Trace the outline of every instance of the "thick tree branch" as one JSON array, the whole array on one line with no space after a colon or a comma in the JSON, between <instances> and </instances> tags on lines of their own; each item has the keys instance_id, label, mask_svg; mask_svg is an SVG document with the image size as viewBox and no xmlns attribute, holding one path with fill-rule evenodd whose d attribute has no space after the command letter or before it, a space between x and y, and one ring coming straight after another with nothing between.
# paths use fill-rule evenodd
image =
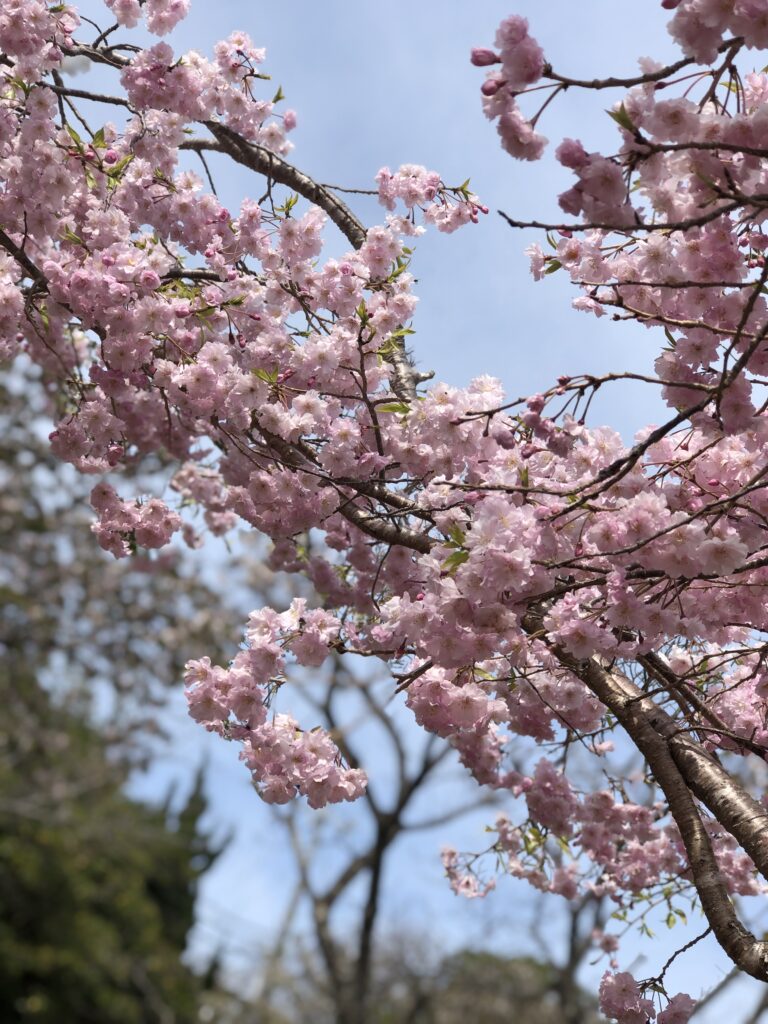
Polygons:
<instances>
[{"instance_id":1,"label":"thick tree branch","mask_svg":"<svg viewBox=\"0 0 768 1024\"><path fill-rule=\"evenodd\" d=\"M276 183L288 187L322 209L342 232L355 249L359 249L366 240L366 229L342 200L294 166L264 147L247 141L235 131L216 121L204 121L204 125L211 132L218 146L206 140L191 139L181 143L180 148L196 151L209 150L225 153L235 161Z\"/></svg>"},{"instance_id":2,"label":"thick tree branch","mask_svg":"<svg viewBox=\"0 0 768 1024\"><path fill-rule=\"evenodd\" d=\"M679 830L687 853L693 881L707 920L723 949L740 969L761 981L768 981L768 943L758 940L739 921L717 864L710 840L693 799L694 793L722 822L750 853L747 843L759 854L765 871L768 848L765 838L758 843L754 829L759 815L764 827L768 814L745 794L741 795L732 779L697 745L680 733L677 724L629 680L616 671L601 666L595 659L579 660L555 643L549 648L561 664L584 682L615 716L645 758L656 781L664 793L672 816ZM539 612L529 612L523 623L528 634L541 632L542 618Z\"/></svg>"}]
</instances>

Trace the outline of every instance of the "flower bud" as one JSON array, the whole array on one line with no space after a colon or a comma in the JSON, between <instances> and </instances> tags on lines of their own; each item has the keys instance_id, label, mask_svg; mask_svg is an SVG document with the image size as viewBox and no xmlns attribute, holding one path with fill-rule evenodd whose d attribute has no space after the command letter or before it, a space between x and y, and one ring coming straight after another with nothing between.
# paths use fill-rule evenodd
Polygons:
<instances>
[{"instance_id":1,"label":"flower bud","mask_svg":"<svg viewBox=\"0 0 768 1024\"><path fill-rule=\"evenodd\" d=\"M473 48L471 52L471 62L474 66L481 67L489 66L501 62L501 58L492 50L487 48Z\"/></svg>"},{"instance_id":2,"label":"flower bud","mask_svg":"<svg viewBox=\"0 0 768 1024\"><path fill-rule=\"evenodd\" d=\"M481 93L487 97L491 97L495 95L505 83L502 79L494 78L490 78L485 81L481 87Z\"/></svg>"}]
</instances>

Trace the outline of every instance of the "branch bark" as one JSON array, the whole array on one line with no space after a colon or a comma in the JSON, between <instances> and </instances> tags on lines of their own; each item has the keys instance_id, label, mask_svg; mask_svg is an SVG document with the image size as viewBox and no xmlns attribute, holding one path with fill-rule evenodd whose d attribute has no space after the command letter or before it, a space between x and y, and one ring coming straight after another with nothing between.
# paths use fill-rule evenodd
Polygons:
<instances>
[{"instance_id":1,"label":"branch bark","mask_svg":"<svg viewBox=\"0 0 768 1024\"><path fill-rule=\"evenodd\" d=\"M584 682L615 716L645 758L657 783L664 793L686 849L692 876L706 918L722 948L741 970L761 981L768 981L768 943L759 940L739 921L717 864L711 843L694 800L694 794L713 814L732 833L765 873L767 864L765 839L758 841L757 820L766 821L766 812L746 794L714 759L680 732L677 724L633 683L620 673L601 666L595 659L579 660L556 644L549 644L550 651L562 665ZM524 620L524 627L529 634L541 632L542 618L540 613L530 611Z\"/></svg>"}]
</instances>

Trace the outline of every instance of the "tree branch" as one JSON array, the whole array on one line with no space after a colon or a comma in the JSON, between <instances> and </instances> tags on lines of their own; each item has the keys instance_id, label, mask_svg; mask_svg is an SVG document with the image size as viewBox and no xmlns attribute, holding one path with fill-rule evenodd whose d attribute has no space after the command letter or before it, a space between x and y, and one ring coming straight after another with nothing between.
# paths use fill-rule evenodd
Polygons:
<instances>
[{"instance_id":1,"label":"tree branch","mask_svg":"<svg viewBox=\"0 0 768 1024\"><path fill-rule=\"evenodd\" d=\"M680 832L687 854L694 884L707 920L723 949L740 969L761 981L768 981L768 943L757 940L738 919L717 864L710 840L693 799L693 792L731 832L752 856L744 840L761 855L763 871L766 865L766 839L757 842L757 833L749 826L755 824L758 815L764 824L768 814L745 793L741 799L734 781L696 744L681 734L673 720L629 680L616 671L606 669L594 659L579 660L555 643L548 647L562 665L583 681L616 717L645 758L668 803L671 814ZM524 619L523 626L530 635L542 630L542 613L531 611ZM747 807L752 813L752 820L747 816Z\"/></svg>"}]
</instances>

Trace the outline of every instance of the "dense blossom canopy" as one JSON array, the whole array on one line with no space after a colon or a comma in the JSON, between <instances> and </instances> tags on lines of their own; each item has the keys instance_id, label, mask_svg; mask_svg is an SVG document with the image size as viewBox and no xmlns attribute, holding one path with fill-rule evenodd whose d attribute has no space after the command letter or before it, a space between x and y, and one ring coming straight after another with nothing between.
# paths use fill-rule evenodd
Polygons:
<instances>
[{"instance_id":1,"label":"dense blossom canopy","mask_svg":"<svg viewBox=\"0 0 768 1024\"><path fill-rule=\"evenodd\" d=\"M240 32L215 46L213 59L159 42L147 49L112 42L114 30L138 23L163 36L187 12L188 0L106 0L119 24L90 42L73 5L6 0L0 14L0 351L9 362L22 352L56 382L60 413L50 441L55 455L97 478L91 495L97 542L118 557L201 537L183 507L201 507L206 529L217 536L244 522L273 540L272 567L308 577L317 599L252 613L241 649L226 668L198 659L187 671L190 713L208 729L236 742L264 800L282 803L301 793L314 807L362 794L364 771L344 764L331 736L271 707L294 664L314 668L333 650L387 661L419 724L448 739L479 783L524 797L517 820L499 819L495 849L509 873L570 899L588 891L611 894L620 910L639 898L668 903L693 890L719 943L745 972L768 979L768 949L737 920L730 896L762 892L768 867L764 810L741 769L768 751L766 652L768 377L767 237L768 74L754 71L751 49L768 47L767 0L664 0L682 57L667 67L642 58L637 76L577 81L557 74L520 16L502 22L492 47L474 49L485 112L511 156L536 161L548 143L538 130L546 105L564 89L617 89L618 150L606 156L568 138L555 151L575 182L559 199L566 223L543 225L550 248L530 247L532 274L567 273L578 288L577 309L652 326L662 344L649 383L671 410L665 422L642 429L629 447L614 429L587 424L590 401L598 387L633 375L561 377L544 393L509 402L496 380L479 376L464 389L424 384L404 351L413 312L412 240L430 225L451 232L488 212L466 184L449 188L437 173L411 164L376 175L384 222L367 230L339 198L286 161L296 117L264 84L265 52ZM607 973L601 988L603 1010L622 1023L687 1021L694 1003L678 995L656 1014L663 974L641 985L624 973ZM574 744L598 758L609 778L616 723L624 727L650 768L645 785L588 788L564 770ZM265 195L229 212L188 160L221 153L267 179ZM156 451L176 459L175 500L125 497L104 478ZM114 95L72 88L62 74L73 57L104 66L118 79ZM467 860L448 850L445 865L456 890L475 895L484 888ZM514 737L530 737L547 755L519 772L504 758ZM351 246L340 259L323 257L324 229L330 219ZM120 119L92 130L94 108ZM522 112L541 93L545 100L536 114Z\"/></svg>"}]
</instances>

